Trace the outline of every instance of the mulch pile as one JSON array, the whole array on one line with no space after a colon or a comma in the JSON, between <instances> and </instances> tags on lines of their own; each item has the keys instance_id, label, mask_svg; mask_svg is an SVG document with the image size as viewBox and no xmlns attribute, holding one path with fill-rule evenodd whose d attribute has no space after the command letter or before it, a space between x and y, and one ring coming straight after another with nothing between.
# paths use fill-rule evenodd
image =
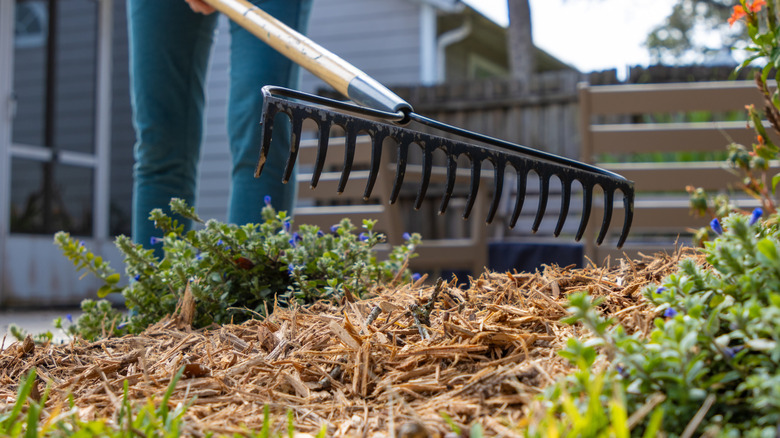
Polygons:
<instances>
[{"instance_id":1,"label":"mulch pile","mask_svg":"<svg viewBox=\"0 0 780 438\"><path fill-rule=\"evenodd\" d=\"M334 305L319 303L309 307L277 308L268 319L197 330L187 327L188 306L171 319L157 324L139 335L107 339L92 343L76 340L64 345L34 345L31 340L16 343L0 353L0 412L14 401L19 383L32 367L36 367L40 392L49 384L52 392L46 406L66 405L70 393L84 418L116 418L126 380L129 385L129 398L138 406L152 396L159 400L179 368L186 367L170 401L171 406L195 399L184 420L187 435L244 433L262 427L264 405L269 405L279 427L283 427L286 411L293 410L297 432L315 434L325 423L329 436L389 436L392 429L404 437L440 436L452 431L440 413L445 412L464 429L477 420L489 435L517 436L510 425L518 423L532 398L571 368L557 353L569 337L584 335L584 328L560 322L566 315L566 294L586 290L593 296L605 297L600 310L621 322L630 331L650 332L655 315L642 296L642 288L675 271L680 257L694 256L680 253L637 261L622 260L613 267L576 269L548 266L534 273L485 273L467 288L446 282L377 287L375 298Z\"/></svg>"}]
</instances>

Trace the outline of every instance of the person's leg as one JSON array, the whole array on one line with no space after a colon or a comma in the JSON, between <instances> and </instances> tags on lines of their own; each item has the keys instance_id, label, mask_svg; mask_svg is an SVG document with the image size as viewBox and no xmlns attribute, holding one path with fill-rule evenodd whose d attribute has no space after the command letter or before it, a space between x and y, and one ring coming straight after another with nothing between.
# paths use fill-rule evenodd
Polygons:
<instances>
[{"instance_id":1,"label":"person's leg","mask_svg":"<svg viewBox=\"0 0 780 438\"><path fill-rule=\"evenodd\" d=\"M296 186L293 179L286 185L281 180L289 146L289 123L275 125L272 147L260 178L253 177L259 156L261 131L260 118L262 103L261 89L263 85L276 85L297 89L299 81L299 67L235 23L231 23L231 79L228 114L228 128L233 164L228 218L232 224L261 223L261 210L264 205L263 199L267 195L271 196L274 208L292 213L296 194ZM252 2L266 12L300 32L305 34L312 0L256 0Z\"/></svg>"},{"instance_id":2,"label":"person's leg","mask_svg":"<svg viewBox=\"0 0 780 438\"><path fill-rule=\"evenodd\" d=\"M172 197L182 198L192 205L196 203L197 171L203 127L204 86L215 29L217 14L206 16L192 12L186 2L179 0L127 0L130 55L131 96L134 127L136 131L132 234L135 242L148 246L152 236L160 237L160 233L148 219L151 209L160 208L169 213L169 202Z\"/></svg>"}]
</instances>

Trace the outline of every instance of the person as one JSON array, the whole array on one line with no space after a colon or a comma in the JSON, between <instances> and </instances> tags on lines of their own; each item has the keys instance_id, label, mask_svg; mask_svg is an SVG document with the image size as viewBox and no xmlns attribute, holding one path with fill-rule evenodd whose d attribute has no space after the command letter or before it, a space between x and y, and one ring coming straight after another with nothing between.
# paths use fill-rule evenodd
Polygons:
<instances>
[{"instance_id":1,"label":"person","mask_svg":"<svg viewBox=\"0 0 780 438\"><path fill-rule=\"evenodd\" d=\"M174 196L183 199L191 206L196 206L197 174L203 130L206 78L217 22L214 8L199 0L127 0L130 65L131 99L136 136L132 212L132 238L147 247L162 234L148 218L151 210L157 207L170 214L169 203ZM296 196L294 184L282 184L281 179L289 145L289 127L277 120L271 149L265 169L259 179L253 176L259 155L261 128L259 121L262 102L261 87L266 84L297 88L299 79L299 67L231 20L230 27L230 63L227 126L232 164L227 221L238 224L259 223L265 196L270 196L273 207L291 213ZM312 0L250 0L253 4L299 32L306 33ZM189 229L193 224L180 217L175 217Z\"/></svg>"}]
</instances>

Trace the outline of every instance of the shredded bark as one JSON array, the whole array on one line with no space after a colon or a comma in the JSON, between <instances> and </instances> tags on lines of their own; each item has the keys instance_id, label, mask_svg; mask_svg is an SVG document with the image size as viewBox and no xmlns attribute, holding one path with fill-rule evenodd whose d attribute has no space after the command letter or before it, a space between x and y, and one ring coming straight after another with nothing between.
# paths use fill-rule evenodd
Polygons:
<instances>
[{"instance_id":1,"label":"shredded bark","mask_svg":"<svg viewBox=\"0 0 780 438\"><path fill-rule=\"evenodd\" d=\"M50 385L49 412L58 406L67 407L70 393L83 419L117 418L125 381L132 404L144 403L150 396L159 401L176 372L184 365L184 373L168 403L172 407L192 400L184 421L186 435L245 433L262 427L264 405L268 405L280 428L288 410L293 412L297 432L315 434L325 424L330 436L392 436L391 430L403 437L442 436L452 430L440 413L444 412L465 431L472 422L480 422L490 435L517 436L514 427L525 415L525 409L534 396L572 368L557 354L568 338L586 335L584 327L565 324L567 294L580 291L604 298L599 310L621 322L629 332L649 333L655 314L641 293L644 287L675 271L680 257L701 257L691 251L630 261L622 260L613 267L576 269L548 265L534 273L486 272L467 287L457 287L454 281L427 285L420 282L393 287L377 286L375 298L336 305L320 303L307 307L276 308L268 319L197 330L188 327L192 306L181 302L179 314L149 328L139 335L107 339L91 343L77 339L62 345L37 345L19 341L0 353L0 412L14 402L19 383L32 367L36 368L40 393Z\"/></svg>"}]
</instances>

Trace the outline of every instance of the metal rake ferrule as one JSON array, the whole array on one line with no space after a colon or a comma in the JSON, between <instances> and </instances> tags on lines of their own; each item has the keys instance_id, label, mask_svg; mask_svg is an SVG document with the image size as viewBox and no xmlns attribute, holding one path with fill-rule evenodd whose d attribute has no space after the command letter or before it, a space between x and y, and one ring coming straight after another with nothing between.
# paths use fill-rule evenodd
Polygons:
<instances>
[{"instance_id":1,"label":"metal rake ferrule","mask_svg":"<svg viewBox=\"0 0 780 438\"><path fill-rule=\"evenodd\" d=\"M525 198L528 172L533 171L539 176L540 188L539 201L532 227L533 232L537 231L544 216L549 196L550 180L555 175L561 183L561 206L554 232L556 237L560 234L569 211L573 182L578 181L583 189L583 209L575 240L579 241L584 234L592 208L594 188L600 186L604 194L604 216L596 241L599 246L606 236L611 220L615 191L623 193L624 221L617 247L621 248L629 232L633 216L634 191L633 183L619 175L591 165L451 126L414 113L390 113L279 87L265 86L263 90L264 102L262 117L263 132L260 155L255 175L260 176L270 149L275 116L285 114L291 122L291 138L289 154L283 177L284 183L290 180L297 157L303 123L308 118L318 125L318 147L311 185L315 189L325 162L331 127L338 126L344 129L346 138L344 162L337 190L340 194L344 190L352 167L358 133L370 136L372 149L368 181L364 193L364 199L370 197L380 169L384 140L390 138L398 145L395 177L389 203L397 201L405 176L410 145L416 144L423 154L421 183L415 201L415 208L419 210L429 185L433 164L433 154L437 149L443 151L447 160L447 168L445 190L439 209L440 214L445 211L455 187L458 157L465 156L470 162L470 186L463 218L468 218L476 200L481 178L482 162L489 161L493 167L493 196L485 222L492 223L498 209L506 172L510 166L516 172L517 196L509 223L509 228L514 228L520 216ZM400 126L412 121L480 143L476 144L420 132Z\"/></svg>"}]
</instances>

